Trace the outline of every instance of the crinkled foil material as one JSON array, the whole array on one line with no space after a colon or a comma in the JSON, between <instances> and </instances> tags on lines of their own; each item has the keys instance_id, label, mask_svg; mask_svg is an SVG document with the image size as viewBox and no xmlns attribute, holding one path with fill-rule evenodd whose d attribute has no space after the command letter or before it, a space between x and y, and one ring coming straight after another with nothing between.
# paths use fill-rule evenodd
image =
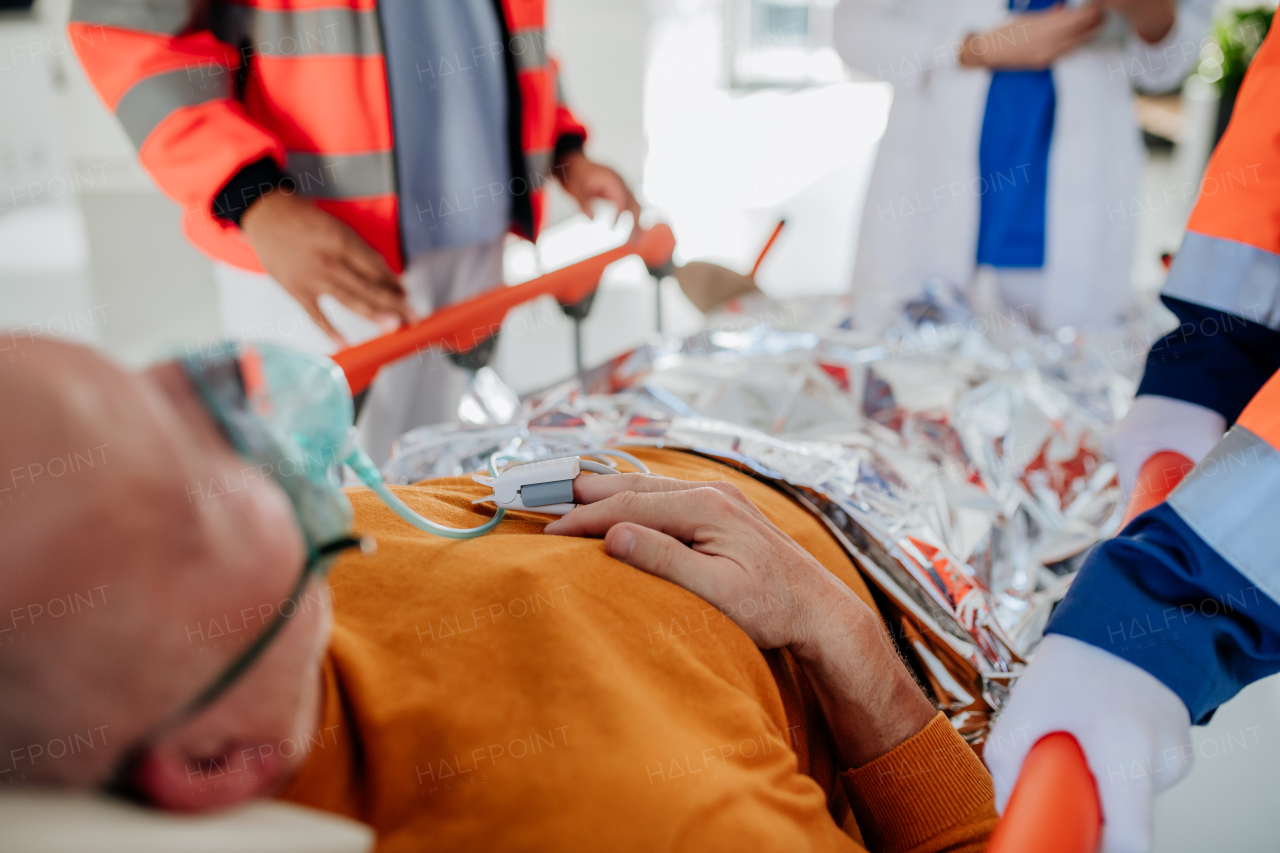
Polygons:
<instances>
[{"instance_id":1,"label":"crinkled foil material","mask_svg":"<svg viewBox=\"0 0 1280 853\"><path fill-rule=\"evenodd\" d=\"M530 459L550 458L604 445L648 445L687 449L737 465L785 490L817 516L848 551L877 590L896 640L960 733L977 747L1090 546L1115 531L1124 508L1114 466L1101 451L1103 433L1127 408L1140 367L1115 342L1062 332L1053 337L1035 334L1008 315L974 316L957 300L937 293L910 307L898 323L876 336L854 330L847 301L830 297L777 303L753 296L710 318L700 334L641 347L571 381L527 398L512 424L424 427L402 436L384 472L390 482L405 483L481 469L496 451Z\"/></svg>"}]
</instances>

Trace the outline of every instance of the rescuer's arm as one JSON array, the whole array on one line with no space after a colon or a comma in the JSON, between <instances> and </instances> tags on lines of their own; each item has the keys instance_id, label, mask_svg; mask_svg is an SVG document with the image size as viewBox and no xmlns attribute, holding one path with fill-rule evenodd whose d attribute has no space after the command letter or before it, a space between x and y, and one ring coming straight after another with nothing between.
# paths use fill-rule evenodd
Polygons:
<instances>
[{"instance_id":1,"label":"rescuer's arm","mask_svg":"<svg viewBox=\"0 0 1280 853\"><path fill-rule=\"evenodd\" d=\"M1171 449L1197 462L1280 366L1280 231L1275 224L1280 218L1280 112L1273 107L1280 98L1280 42L1273 34L1262 44L1246 73L1230 124L1211 158L1200 186L1183 187L1184 198L1199 192L1186 234L1171 269L1161 297L1177 317L1177 327L1151 346L1135 409L1118 426L1109 449L1121 469L1121 486L1129 493L1138 471L1152 453ZM1181 3L1179 13L1184 18L1200 8L1196 3Z\"/></svg>"},{"instance_id":2,"label":"rescuer's arm","mask_svg":"<svg viewBox=\"0 0 1280 853\"><path fill-rule=\"evenodd\" d=\"M1270 380L1226 435L1163 504L1139 516L1116 538L1100 544L1090 556L1046 629L1047 635L998 720L985 756L996 783L998 806L1006 802L1027 752L1042 735L1067 730L1079 741L1098 785L1104 820L1104 850L1143 850L1150 844L1152 795L1177 781L1190 766L1189 724L1207 722L1215 709L1249 683L1280 671L1280 578L1275 555L1280 552L1280 529L1271 510L1280 504L1280 377Z\"/></svg>"},{"instance_id":3,"label":"rescuer's arm","mask_svg":"<svg viewBox=\"0 0 1280 853\"><path fill-rule=\"evenodd\" d=\"M558 63L553 59L548 63L555 80L555 140L553 172L567 193L573 197L588 218L594 218L593 201L599 199L609 202L616 208L619 217L624 210L633 214L633 226L638 226L641 207L622 177L614 169L589 159L583 150L587 132L563 100L562 88L560 84Z\"/></svg>"},{"instance_id":4,"label":"rescuer's arm","mask_svg":"<svg viewBox=\"0 0 1280 853\"><path fill-rule=\"evenodd\" d=\"M1104 4L1126 19L1133 36L1126 40L1125 55L1120 81L1112 74L1112 82L1127 82L1140 91L1158 93L1176 89L1194 68L1199 59L1201 42L1207 32L1216 0L1101 0Z\"/></svg>"},{"instance_id":5,"label":"rescuer's arm","mask_svg":"<svg viewBox=\"0 0 1280 853\"><path fill-rule=\"evenodd\" d=\"M202 6L194 0L177 0L171 3L123 3L110 0L74 0L67 32L90 83L117 118L138 150L140 163L160 189L191 215L212 211L215 196L240 169L266 157L282 165L286 153L280 140L249 118L236 96L237 76L242 64L241 52L194 23Z\"/></svg>"},{"instance_id":6,"label":"rescuer's arm","mask_svg":"<svg viewBox=\"0 0 1280 853\"><path fill-rule=\"evenodd\" d=\"M1089 2L1076 6L1058 5L1042 10L1015 15L991 31L972 34L965 38L959 60L962 66L997 70L1040 70L1048 68L1060 58L1094 39L1101 30L1105 18L1098 3Z\"/></svg>"},{"instance_id":7,"label":"rescuer's arm","mask_svg":"<svg viewBox=\"0 0 1280 853\"><path fill-rule=\"evenodd\" d=\"M203 7L192 0L158 4L109 0L74 0L68 32L87 77L137 147L141 164L162 191L184 209L187 229L216 228L237 231L254 207L253 224L245 233L265 270L296 298L321 327L336 337L315 301L325 291L359 313L394 324L410 316L401 287L384 260L344 224L296 195L285 201L293 182L284 176L285 148L279 139L247 115L236 90L243 59L241 51L219 39L199 22ZM260 199L275 194L276 200L264 207Z\"/></svg>"}]
</instances>

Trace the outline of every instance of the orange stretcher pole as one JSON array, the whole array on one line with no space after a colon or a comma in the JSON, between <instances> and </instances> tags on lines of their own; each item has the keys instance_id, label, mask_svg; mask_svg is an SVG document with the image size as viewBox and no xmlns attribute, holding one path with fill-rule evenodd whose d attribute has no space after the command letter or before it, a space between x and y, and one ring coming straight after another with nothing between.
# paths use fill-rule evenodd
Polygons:
<instances>
[{"instance_id":1,"label":"orange stretcher pole","mask_svg":"<svg viewBox=\"0 0 1280 853\"><path fill-rule=\"evenodd\" d=\"M1065 732L1054 732L1039 740L1028 753L1004 815L990 841L986 853L1095 853L1100 838L1101 812L1095 782L1075 737ZM1160 451L1144 462L1127 506L1121 529L1139 514L1161 503L1194 466L1187 457L1172 451Z\"/></svg>"},{"instance_id":2,"label":"orange stretcher pole","mask_svg":"<svg viewBox=\"0 0 1280 853\"><path fill-rule=\"evenodd\" d=\"M1170 493L1194 466L1190 459L1174 451L1160 451L1149 458L1142 467L1127 505L1121 528L1122 529L1137 516L1163 502Z\"/></svg>"},{"instance_id":3,"label":"orange stretcher pole","mask_svg":"<svg viewBox=\"0 0 1280 853\"><path fill-rule=\"evenodd\" d=\"M444 307L418 322L336 353L332 359L343 369L354 396L368 387L382 366L428 347L438 346L453 352L467 352L496 333L510 309L543 295L552 295L563 306L580 303L594 292L606 266L631 254L638 254L650 269L660 268L668 262L674 249L674 237L668 225L658 224L640 234L637 239L613 249L515 286L499 286L469 300Z\"/></svg>"},{"instance_id":4,"label":"orange stretcher pole","mask_svg":"<svg viewBox=\"0 0 1280 853\"><path fill-rule=\"evenodd\" d=\"M1033 746L1024 761L1020 775L1004 814L991 838L986 853L1095 853L1101 832L1101 810L1094 780L1081 750L1074 737L1064 732L1055 732L1044 737Z\"/></svg>"}]
</instances>

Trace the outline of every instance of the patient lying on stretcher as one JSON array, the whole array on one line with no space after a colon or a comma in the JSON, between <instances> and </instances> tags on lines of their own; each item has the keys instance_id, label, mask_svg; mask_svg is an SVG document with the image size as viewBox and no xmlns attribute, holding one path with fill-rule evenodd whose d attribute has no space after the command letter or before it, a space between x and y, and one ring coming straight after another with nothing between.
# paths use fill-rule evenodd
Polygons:
<instances>
[{"instance_id":1,"label":"patient lying on stretcher","mask_svg":"<svg viewBox=\"0 0 1280 853\"><path fill-rule=\"evenodd\" d=\"M990 781L979 761L927 699L897 656L855 568L819 524L784 496L725 467L675 451L635 450L657 475L580 476L574 490L581 507L550 525L546 516L513 512L488 536L463 542L435 538L406 525L366 490L352 492L356 531L376 538L377 555L346 553L324 581L311 578L293 604L305 553L290 502L278 485L236 456L174 364L128 375L86 349L36 342L23 362L0 373L0 467L11 498L0 509L0 613L22 640L0 646L0 781L99 787L112 779L161 808L198 811L269 795L354 817L375 827L382 851L531 849L980 850L995 821ZM474 526L493 510L469 502L486 490L463 477L397 490L417 511L447 525ZM255 661L199 714L175 719L283 609L290 616ZM87 447L102 447L103 464L53 477L47 461ZM104 602L72 613L34 605L100 586ZM56 746L85 729L98 732L92 748Z\"/></svg>"}]
</instances>

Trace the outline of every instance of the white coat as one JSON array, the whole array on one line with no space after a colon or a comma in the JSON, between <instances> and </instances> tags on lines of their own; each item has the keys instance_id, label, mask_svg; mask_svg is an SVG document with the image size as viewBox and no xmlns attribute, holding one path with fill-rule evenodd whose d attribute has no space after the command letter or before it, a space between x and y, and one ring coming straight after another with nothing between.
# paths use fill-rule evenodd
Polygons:
<instances>
[{"instance_id":1,"label":"white coat","mask_svg":"<svg viewBox=\"0 0 1280 853\"><path fill-rule=\"evenodd\" d=\"M996 28L1010 15L1007 0L842 0L835 14L835 47L850 67L893 84L895 97L870 183L856 255L853 288L854 296L885 308L917 296L928 279L939 279L969 289L975 277L980 198L995 185L992 176L979 175L978 149L990 79L988 70L963 68L956 60L964 38ZM1196 63L1214 0L1186 0L1179 4L1177 24L1160 44L1146 45L1113 13L1100 36L1061 59L1052 66L1057 110L1049 152L1045 260L1041 274L1021 280L1028 289L1029 317L1040 326L1096 328L1111 325L1130 298L1135 199L1139 194L1142 157L1141 138L1134 119L1133 90L1156 92L1174 88Z\"/></svg>"}]
</instances>

